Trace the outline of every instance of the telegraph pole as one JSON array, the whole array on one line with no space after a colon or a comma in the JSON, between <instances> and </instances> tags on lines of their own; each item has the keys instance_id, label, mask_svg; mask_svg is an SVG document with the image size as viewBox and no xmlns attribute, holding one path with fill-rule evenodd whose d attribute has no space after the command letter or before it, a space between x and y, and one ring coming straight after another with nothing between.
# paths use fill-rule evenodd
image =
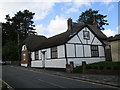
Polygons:
<instances>
[{"instance_id":1,"label":"telegraph pole","mask_svg":"<svg viewBox=\"0 0 120 90\"><path fill-rule=\"evenodd\" d=\"M20 44L19 33L20 29L19 28L17 32L18 38L18 56L19 66L21 61L20 58L20 51L19 48L20 50L19 46Z\"/></svg>"},{"instance_id":2,"label":"telegraph pole","mask_svg":"<svg viewBox=\"0 0 120 90\"><path fill-rule=\"evenodd\" d=\"M20 51L20 34L19 36L21 29L22 31L22 24L21 22L18 30L17 29L18 41L18 56L19 66L21 63L20 54L21 56Z\"/></svg>"}]
</instances>

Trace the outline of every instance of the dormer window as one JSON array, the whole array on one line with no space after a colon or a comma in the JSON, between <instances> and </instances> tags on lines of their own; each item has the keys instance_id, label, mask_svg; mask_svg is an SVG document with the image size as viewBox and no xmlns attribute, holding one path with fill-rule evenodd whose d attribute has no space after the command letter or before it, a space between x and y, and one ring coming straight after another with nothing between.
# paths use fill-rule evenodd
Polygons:
<instances>
[{"instance_id":1,"label":"dormer window","mask_svg":"<svg viewBox=\"0 0 120 90\"><path fill-rule=\"evenodd\" d=\"M89 31L83 31L83 35L84 39L89 40L90 38Z\"/></svg>"}]
</instances>

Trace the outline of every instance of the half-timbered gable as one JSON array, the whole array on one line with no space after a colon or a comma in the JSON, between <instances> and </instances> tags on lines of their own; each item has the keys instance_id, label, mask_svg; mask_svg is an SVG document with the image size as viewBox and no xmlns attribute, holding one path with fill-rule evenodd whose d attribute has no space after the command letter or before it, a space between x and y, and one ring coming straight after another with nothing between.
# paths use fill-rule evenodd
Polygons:
<instances>
[{"instance_id":1,"label":"half-timbered gable","mask_svg":"<svg viewBox=\"0 0 120 90\"><path fill-rule=\"evenodd\" d=\"M68 22L68 27L67 31L49 38L46 39L42 41L33 48L31 52L31 56L32 60L31 63L31 67L35 67L52 68L66 68L66 64L74 63L74 67L82 65L82 61L86 61L87 64L96 62L105 61L104 47L104 43L103 41L107 38L100 30L97 26L98 25L86 25L78 23L74 23L73 24L72 19L68 19L67 24Z\"/></svg>"}]
</instances>

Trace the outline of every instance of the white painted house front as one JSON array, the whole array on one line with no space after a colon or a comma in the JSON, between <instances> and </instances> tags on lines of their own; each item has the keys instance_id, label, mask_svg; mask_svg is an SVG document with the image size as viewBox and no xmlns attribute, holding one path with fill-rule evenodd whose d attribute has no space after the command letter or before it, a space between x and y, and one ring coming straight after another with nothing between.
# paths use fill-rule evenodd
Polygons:
<instances>
[{"instance_id":1,"label":"white painted house front","mask_svg":"<svg viewBox=\"0 0 120 90\"><path fill-rule=\"evenodd\" d=\"M98 25L85 25L77 23L73 23L72 20L73 19L68 19L68 29L67 31L55 36L48 38L45 42L41 43L35 48L31 52L31 67L39 67L44 68L42 67L49 68L66 68L66 64L74 63L74 67L82 65L82 61L86 61L87 64L103 61L105 61L104 44L103 40L107 39L106 38L106 36L101 32L97 26Z\"/></svg>"}]
</instances>

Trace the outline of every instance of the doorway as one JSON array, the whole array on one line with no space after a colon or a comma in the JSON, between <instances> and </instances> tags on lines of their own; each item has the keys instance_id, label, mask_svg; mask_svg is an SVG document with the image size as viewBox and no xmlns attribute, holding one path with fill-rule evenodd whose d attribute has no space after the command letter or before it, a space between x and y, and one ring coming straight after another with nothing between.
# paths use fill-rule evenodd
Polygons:
<instances>
[{"instance_id":1,"label":"doorway","mask_svg":"<svg viewBox=\"0 0 120 90\"><path fill-rule=\"evenodd\" d=\"M42 54L43 59L42 62L43 68L45 68L45 51L43 51Z\"/></svg>"}]
</instances>

